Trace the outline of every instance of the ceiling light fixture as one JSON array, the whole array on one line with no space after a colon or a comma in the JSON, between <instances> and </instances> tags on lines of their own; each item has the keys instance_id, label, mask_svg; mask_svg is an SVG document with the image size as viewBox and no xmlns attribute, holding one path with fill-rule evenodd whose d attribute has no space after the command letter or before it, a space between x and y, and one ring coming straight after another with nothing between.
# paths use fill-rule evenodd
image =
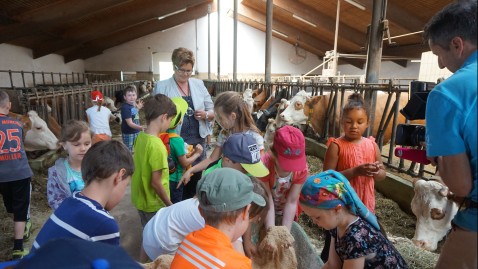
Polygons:
<instances>
[{"instance_id":1,"label":"ceiling light fixture","mask_svg":"<svg viewBox=\"0 0 478 269\"><path fill-rule=\"evenodd\" d=\"M176 12L172 12L168 14L158 17L158 20L160 20L173 15L186 11L186 8L183 8L183 9L175 11Z\"/></svg>"},{"instance_id":2,"label":"ceiling light fixture","mask_svg":"<svg viewBox=\"0 0 478 269\"><path fill-rule=\"evenodd\" d=\"M286 38L290 37L289 36L279 31L272 29L272 32L276 33L276 34Z\"/></svg>"},{"instance_id":3,"label":"ceiling light fixture","mask_svg":"<svg viewBox=\"0 0 478 269\"><path fill-rule=\"evenodd\" d=\"M344 1L362 10L365 10L366 8L365 6L353 0L346 0Z\"/></svg>"},{"instance_id":4,"label":"ceiling light fixture","mask_svg":"<svg viewBox=\"0 0 478 269\"><path fill-rule=\"evenodd\" d=\"M309 21L308 20L301 17L295 14L292 15L293 17L294 18L301 21L314 27L317 27L317 25Z\"/></svg>"}]
</instances>

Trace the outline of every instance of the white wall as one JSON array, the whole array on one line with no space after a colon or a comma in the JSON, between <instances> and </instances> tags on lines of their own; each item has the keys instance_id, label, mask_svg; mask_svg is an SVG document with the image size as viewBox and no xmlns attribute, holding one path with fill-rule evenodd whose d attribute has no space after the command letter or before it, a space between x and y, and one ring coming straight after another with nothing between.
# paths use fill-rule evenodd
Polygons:
<instances>
[{"instance_id":1,"label":"white wall","mask_svg":"<svg viewBox=\"0 0 478 269\"><path fill-rule=\"evenodd\" d=\"M409 61L407 63L407 68L390 61L382 61L379 76L380 79L418 79L418 76L420 67L420 63L413 62ZM344 65L338 65L338 71L342 75L364 75L366 71L365 68L361 69L349 64Z\"/></svg>"},{"instance_id":2,"label":"white wall","mask_svg":"<svg viewBox=\"0 0 478 269\"><path fill-rule=\"evenodd\" d=\"M148 71L153 70L154 75L159 73L158 61L171 61L171 52L178 47L185 47L192 50L195 54L196 60L196 70L201 73L208 73L208 21L206 16L195 21L191 21L174 28L148 35L107 50L101 55L85 60L85 69L89 71L108 71L120 69L124 71ZM265 34L238 21L237 73L256 73L263 74L265 70ZM304 74L322 62L315 55L308 53L307 58L303 63L296 65L289 62L288 55L293 46L277 38L272 38L271 73L276 74ZM221 76L229 74L232 76L233 68L233 19L227 16L227 7L221 9L220 56L220 70ZM211 71L213 77L217 72L217 13L212 13L210 17Z\"/></svg>"},{"instance_id":3,"label":"white wall","mask_svg":"<svg viewBox=\"0 0 478 269\"><path fill-rule=\"evenodd\" d=\"M84 73L84 60L76 60L66 64L64 62L63 56L52 54L39 58L33 59L32 54L32 50L22 47L6 44L0 44L0 70L6 70L30 72L34 71L37 72L42 72L73 73ZM0 72L0 87L11 87L8 73ZM15 87L23 87L23 82L21 76L21 74L12 74L12 78ZM33 79L31 73L29 73L24 75L26 86L31 86ZM51 84L51 75L45 75L45 84ZM42 75L36 75L35 78L37 83L41 83ZM59 76L55 74L54 78L55 82L59 83ZM61 79L65 81L65 76Z\"/></svg>"}]
</instances>

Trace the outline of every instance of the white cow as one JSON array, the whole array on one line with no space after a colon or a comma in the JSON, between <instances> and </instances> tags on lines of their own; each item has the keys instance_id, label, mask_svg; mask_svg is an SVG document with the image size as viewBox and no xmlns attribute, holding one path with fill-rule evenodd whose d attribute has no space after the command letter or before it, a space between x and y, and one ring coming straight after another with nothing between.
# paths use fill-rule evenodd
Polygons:
<instances>
[{"instance_id":1,"label":"white cow","mask_svg":"<svg viewBox=\"0 0 478 269\"><path fill-rule=\"evenodd\" d=\"M252 89L249 88L245 90L242 95L243 97L243 99L246 103L248 107L250 113L254 112L253 111L254 100L253 95Z\"/></svg>"},{"instance_id":2,"label":"white cow","mask_svg":"<svg viewBox=\"0 0 478 269\"><path fill-rule=\"evenodd\" d=\"M415 234L412 240L414 244L421 248L431 251L435 250L437 248L437 244L447 233L451 227L451 221L457 212L458 208L457 204L447 198L449 191L447 187L439 182L432 180L428 181L420 179L414 183L414 196L411 202L411 209L417 218Z\"/></svg>"},{"instance_id":3,"label":"white cow","mask_svg":"<svg viewBox=\"0 0 478 269\"><path fill-rule=\"evenodd\" d=\"M58 139L48 127L46 122L38 116L37 112L32 110L28 112L28 116L24 116L20 119L24 124L24 129L25 135L24 140L25 150L28 151L40 150L47 149L54 150L58 148Z\"/></svg>"},{"instance_id":4,"label":"white cow","mask_svg":"<svg viewBox=\"0 0 478 269\"><path fill-rule=\"evenodd\" d=\"M306 124L308 117L303 111L305 103L309 100L311 94L306 92L305 90L301 90L289 101L289 105L283 112L279 114L281 120L284 124L289 125Z\"/></svg>"}]
</instances>

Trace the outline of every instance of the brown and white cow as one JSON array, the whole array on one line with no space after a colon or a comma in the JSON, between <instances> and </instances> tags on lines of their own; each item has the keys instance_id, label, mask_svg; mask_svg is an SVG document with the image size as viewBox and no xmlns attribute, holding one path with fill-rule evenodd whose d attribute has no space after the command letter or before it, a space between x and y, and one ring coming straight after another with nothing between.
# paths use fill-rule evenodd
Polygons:
<instances>
[{"instance_id":1,"label":"brown and white cow","mask_svg":"<svg viewBox=\"0 0 478 269\"><path fill-rule=\"evenodd\" d=\"M290 101L290 104L286 110L280 114L281 119L285 124L298 126L308 124L312 127L315 133L319 136L323 134L325 119L330 97L328 93L321 96L311 96L303 90L297 93ZM378 92L373 125L374 135L378 130L381 118L384 113L388 94L382 92ZM332 127L335 120L335 133L340 135L340 117L341 109L343 106L340 101L340 96L338 96L337 108L335 116L329 118L329 135L333 133ZM390 141L392 130L392 124L390 123L384 133L383 143L385 144ZM403 108L408 101L408 94L402 94L400 100L399 107ZM405 118L400 113L398 116L398 123L405 123ZM344 100L346 103L348 97L353 93L347 91L344 96ZM391 102L393 103L395 99L393 96ZM392 108L390 107L388 111Z\"/></svg>"},{"instance_id":2,"label":"brown and white cow","mask_svg":"<svg viewBox=\"0 0 478 269\"><path fill-rule=\"evenodd\" d=\"M437 249L437 244L447 233L451 227L451 221L457 212L458 208L457 203L449 199L448 200L449 191L447 187L441 183L433 180L428 181L420 179L414 183L414 196L411 202L411 208L414 214L417 218L415 233L412 240L415 245L426 250L433 251Z\"/></svg>"},{"instance_id":3,"label":"brown and white cow","mask_svg":"<svg viewBox=\"0 0 478 269\"><path fill-rule=\"evenodd\" d=\"M42 150L46 149L53 150L57 149L58 145L58 140L54 133L48 128L47 123L43 119L38 116L37 112L32 110L27 113L27 115L22 115L13 113L9 113L9 117L16 118L23 122L24 136L24 142L25 150L28 151ZM50 116L52 120L48 119L51 125L58 129L58 134L61 130L60 125Z\"/></svg>"}]
</instances>

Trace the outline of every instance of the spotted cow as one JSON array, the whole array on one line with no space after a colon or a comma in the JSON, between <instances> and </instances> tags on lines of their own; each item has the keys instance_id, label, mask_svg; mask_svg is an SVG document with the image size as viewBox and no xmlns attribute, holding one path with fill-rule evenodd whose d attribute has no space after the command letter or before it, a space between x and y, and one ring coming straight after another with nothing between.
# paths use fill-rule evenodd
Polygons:
<instances>
[{"instance_id":1,"label":"spotted cow","mask_svg":"<svg viewBox=\"0 0 478 269\"><path fill-rule=\"evenodd\" d=\"M450 195L448 188L440 182L433 180L425 181L427 180L419 179L414 184L414 196L411 202L411 208L414 214L417 218L415 233L412 240L415 245L426 250L433 251L437 249L437 244L447 233L451 228L451 221L457 212L458 211L458 207L457 203L449 199Z\"/></svg>"}]
</instances>

